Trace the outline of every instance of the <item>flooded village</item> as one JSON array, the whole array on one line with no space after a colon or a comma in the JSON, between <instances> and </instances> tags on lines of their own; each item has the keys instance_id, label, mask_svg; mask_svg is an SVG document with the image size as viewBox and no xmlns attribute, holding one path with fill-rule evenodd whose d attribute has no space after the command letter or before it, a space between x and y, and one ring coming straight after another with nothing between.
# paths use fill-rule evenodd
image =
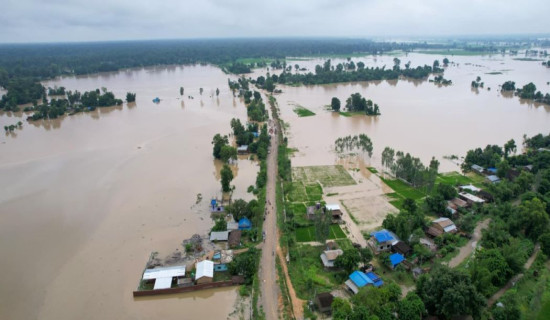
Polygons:
<instances>
[{"instance_id":1,"label":"flooded village","mask_svg":"<svg viewBox=\"0 0 550 320\"><path fill-rule=\"evenodd\" d=\"M248 125L246 100L228 87L228 81L238 81L240 75L228 74L213 65L177 65L141 68L79 76L66 76L43 82L44 86L84 91L105 87L121 98L128 92L136 92L136 102L50 119L26 122L26 112L0 112L0 127L23 121L21 129L0 136L0 175L5 182L0 189L0 236L1 270L10 277L0 278L0 318L13 319L135 318L146 319L252 319L251 303L256 303L249 294L242 294L245 277L228 272L229 263L248 250L262 249L257 285L265 296L266 256L280 267L273 274L273 315L260 296L261 313L267 318L328 318L335 298L360 299L362 287L377 288L402 297L415 290L415 281L421 274L429 272L434 261L454 268L470 261L491 218L476 217L466 223L462 217L482 212L484 204L496 201L487 188L500 180L495 167L472 166L462 171L467 151L488 145L502 146L512 138L518 147L513 154L521 154L524 137L550 133L550 107L501 92L498 85L513 79L519 87L532 81L542 92L549 92L550 68L542 67L539 61L522 61L509 54L459 55L424 52L395 53L331 59L333 64L362 61L368 67L392 67L395 57L414 66L450 59L443 74L453 85L433 85L434 74L423 80L400 79L315 85L277 85L278 94L250 86L261 93L269 118L264 121L270 134L267 195L256 195L257 175L263 169L257 155L237 143L229 122L235 118ZM383 151L386 146L409 153L428 166L432 157L439 162L434 182L448 187L443 202L444 216L429 215L425 233L403 232L399 223L386 218L422 205L432 190L414 187L383 163ZM229 136L229 142L240 154L228 164L234 177L230 197L219 187L224 162L212 156L212 138L218 133ZM380 105L381 116L348 115L330 110L331 97L344 101L356 91ZM374 147L372 155L360 151L343 153L334 150L335 139L361 133L368 135ZM257 220L227 216L225 208L239 198L249 203L258 199L265 208ZM287 58L286 63L300 73L312 72L328 58ZM288 180L279 178L281 168L269 173L269 165L281 166L280 151L288 152L291 168ZM268 65L241 76L252 79L283 72ZM353 254L351 267L341 265L339 256ZM304 118L296 112L297 105L314 113ZM471 82L480 76L485 88L472 88ZM224 220L225 230L211 231L219 220ZM516 165L517 175L532 168ZM326 236L318 236L318 229L328 230Z\"/></svg>"}]
</instances>

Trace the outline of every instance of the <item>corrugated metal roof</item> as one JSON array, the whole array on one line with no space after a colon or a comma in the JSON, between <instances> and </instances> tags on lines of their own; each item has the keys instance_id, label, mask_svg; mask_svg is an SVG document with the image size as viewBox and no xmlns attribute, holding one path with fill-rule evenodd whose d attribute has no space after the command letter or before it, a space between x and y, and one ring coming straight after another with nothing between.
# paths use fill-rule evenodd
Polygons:
<instances>
[{"instance_id":1,"label":"corrugated metal roof","mask_svg":"<svg viewBox=\"0 0 550 320\"><path fill-rule=\"evenodd\" d=\"M373 281L364 273L360 271L354 271L349 277L350 280L359 288L360 288L369 284L373 284Z\"/></svg>"},{"instance_id":2,"label":"corrugated metal roof","mask_svg":"<svg viewBox=\"0 0 550 320\"><path fill-rule=\"evenodd\" d=\"M483 203L486 201L478 197L468 193L462 192L463 193L459 193L459 195L468 200L473 201L471 202Z\"/></svg>"},{"instance_id":3,"label":"corrugated metal roof","mask_svg":"<svg viewBox=\"0 0 550 320\"><path fill-rule=\"evenodd\" d=\"M157 278L155 281L154 288L153 288L154 290L161 289L166 289L171 287L172 277L167 277L163 278Z\"/></svg>"},{"instance_id":4,"label":"corrugated metal roof","mask_svg":"<svg viewBox=\"0 0 550 320\"><path fill-rule=\"evenodd\" d=\"M466 185L460 186L460 189L471 190L469 191L475 192L479 192L481 189L474 186L470 184L471 185Z\"/></svg>"},{"instance_id":5,"label":"corrugated metal roof","mask_svg":"<svg viewBox=\"0 0 550 320\"><path fill-rule=\"evenodd\" d=\"M149 269L146 269L143 275L143 280L147 280L160 278L175 277L185 276L186 267L184 266L175 266L171 267L165 267Z\"/></svg>"},{"instance_id":6,"label":"corrugated metal roof","mask_svg":"<svg viewBox=\"0 0 550 320\"><path fill-rule=\"evenodd\" d=\"M208 277L213 278L214 270L214 265L213 261L205 260L204 261L198 262L196 265L196 272L195 279L197 280L203 277Z\"/></svg>"},{"instance_id":7,"label":"corrugated metal roof","mask_svg":"<svg viewBox=\"0 0 550 320\"><path fill-rule=\"evenodd\" d=\"M210 235L210 241L226 241L228 240L229 232L230 231L212 231Z\"/></svg>"}]
</instances>

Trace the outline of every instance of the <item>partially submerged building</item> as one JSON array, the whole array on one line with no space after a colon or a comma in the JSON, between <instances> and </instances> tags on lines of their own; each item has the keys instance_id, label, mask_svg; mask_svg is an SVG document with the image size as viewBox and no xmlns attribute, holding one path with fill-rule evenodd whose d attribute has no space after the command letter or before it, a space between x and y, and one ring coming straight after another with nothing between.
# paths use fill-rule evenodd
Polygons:
<instances>
[{"instance_id":1,"label":"partially submerged building","mask_svg":"<svg viewBox=\"0 0 550 320\"><path fill-rule=\"evenodd\" d=\"M214 271L214 262L209 260L205 260L198 262L196 265L196 269L195 280L197 284L208 283L212 282L213 281Z\"/></svg>"},{"instance_id":2,"label":"partially submerged building","mask_svg":"<svg viewBox=\"0 0 550 320\"><path fill-rule=\"evenodd\" d=\"M146 269L143 274L142 280L146 282L154 282L154 290L171 288L173 279L179 280L185 277L186 270L186 266L173 266L171 267L161 267L150 269Z\"/></svg>"},{"instance_id":3,"label":"partially submerged building","mask_svg":"<svg viewBox=\"0 0 550 320\"><path fill-rule=\"evenodd\" d=\"M249 152L249 148L248 145L242 145L237 147L237 153L240 154L247 154Z\"/></svg>"}]
</instances>

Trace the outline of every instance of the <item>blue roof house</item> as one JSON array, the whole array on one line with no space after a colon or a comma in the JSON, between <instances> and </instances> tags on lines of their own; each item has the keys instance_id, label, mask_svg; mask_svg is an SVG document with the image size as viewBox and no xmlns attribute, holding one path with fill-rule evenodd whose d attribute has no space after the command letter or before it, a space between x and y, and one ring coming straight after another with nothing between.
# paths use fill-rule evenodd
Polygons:
<instances>
[{"instance_id":1,"label":"blue roof house","mask_svg":"<svg viewBox=\"0 0 550 320\"><path fill-rule=\"evenodd\" d=\"M391 232L385 229L371 233L372 238L368 243L377 254L384 251L390 251L393 242L395 242L399 239Z\"/></svg>"},{"instance_id":2,"label":"blue roof house","mask_svg":"<svg viewBox=\"0 0 550 320\"><path fill-rule=\"evenodd\" d=\"M372 272L366 274L360 271L354 271L349 277L349 278L345 283L350 290L356 295L360 288L370 285L377 287L380 287L383 283L382 279Z\"/></svg>"},{"instance_id":3,"label":"blue roof house","mask_svg":"<svg viewBox=\"0 0 550 320\"><path fill-rule=\"evenodd\" d=\"M244 217L239 220L238 225L239 230L250 230L252 226L251 222L248 218Z\"/></svg>"},{"instance_id":4,"label":"blue roof house","mask_svg":"<svg viewBox=\"0 0 550 320\"><path fill-rule=\"evenodd\" d=\"M393 269L398 265L405 260L404 256L398 253L395 253L389 256L389 257L391 265L392 270Z\"/></svg>"}]
</instances>

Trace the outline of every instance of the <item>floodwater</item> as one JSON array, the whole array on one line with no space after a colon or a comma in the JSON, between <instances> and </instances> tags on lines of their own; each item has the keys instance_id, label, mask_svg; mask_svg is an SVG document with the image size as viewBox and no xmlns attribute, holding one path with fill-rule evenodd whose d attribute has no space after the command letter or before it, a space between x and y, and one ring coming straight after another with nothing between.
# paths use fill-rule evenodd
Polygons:
<instances>
[{"instance_id":1,"label":"floodwater","mask_svg":"<svg viewBox=\"0 0 550 320\"><path fill-rule=\"evenodd\" d=\"M0 135L0 248L0 319L163 319L224 318L233 310L237 295L235 288L149 299L133 299L132 295L150 253L158 250L160 258L181 247L180 242L195 233L205 233L212 226L206 206L211 197L220 195L219 164L212 159L210 142L215 133L230 133L229 121L234 116L246 120L246 110L242 102L228 91L227 76L213 66L172 66L58 79L44 84L82 91L105 87L123 99L128 91L137 93L136 103L30 124L24 121L24 114L0 113L0 127L23 121L23 128L7 135ZM282 87L283 93L277 96L283 119L290 124L290 145L300 150L293 159L294 166L338 164L340 160L332 151L334 139L345 135L365 133L374 141L374 156L366 161L379 167L381 152L386 145L419 156L426 164L433 155L441 161L441 171L457 170L457 164L441 159L445 155L464 155L467 150L491 143L502 145L513 137L520 146L523 134L547 133L550 126L550 108L520 101L517 97L503 97L497 89L504 81L513 80L518 86L533 81L542 92L549 92L550 70L535 62L518 61L497 55L478 57L448 57L455 62L446 69L445 78L453 80L453 86L441 87L425 81L405 80L294 87ZM378 117L343 117L324 109L334 95L342 101L357 91L380 105L382 115ZM252 199L245 189L254 183L258 168L255 162L240 158L236 172L234 198ZM414 67L445 58L437 55L410 54L399 57L404 65L409 59ZM394 55L352 59L365 64L392 67ZM314 117L299 118L292 110L297 103L317 113ZM471 90L470 84L478 75L490 90ZM292 62L311 70L324 59ZM185 96L179 97L179 86L185 87ZM151 102L157 95L162 100L158 105ZM256 70L254 76L264 74L266 70ZM196 205L199 192L204 200ZM217 87L221 90L219 98L214 93ZM488 72L503 72L497 76Z\"/></svg>"},{"instance_id":2,"label":"floodwater","mask_svg":"<svg viewBox=\"0 0 550 320\"><path fill-rule=\"evenodd\" d=\"M499 91L499 85L509 80L515 81L517 87L532 82L544 93L550 92L550 68L543 67L540 61L518 61L509 56L494 55L490 56L447 56L452 63L446 68L444 78L452 80L453 84L449 86L439 86L427 81L413 80L378 81L295 87L279 86L284 93L277 95L282 117L290 126L290 146L299 149L292 161L294 166L329 165L337 163L339 157L332 151L334 141L339 137L364 133L373 140L374 150L372 159L365 159L373 166L381 168L381 151L387 146L410 153L419 158L427 165L433 155L440 161L440 172L459 170L458 164L442 158L447 155L464 156L469 149L492 144L502 145L511 139L515 140L520 152L524 134L531 136L539 133L548 134L550 129L550 106L534 104L509 95L504 98ZM326 106L330 105L332 97L338 97L344 106L347 98L355 91L379 104L382 115L377 117L357 116L345 117L326 110ZM435 59L443 60L444 56L411 53L407 55L396 56L401 60L402 67L409 60L412 67L427 64L431 65ZM355 63L362 61L368 66L391 67L395 56L368 56L363 58L352 58ZM313 71L316 64L322 64L325 59L315 59L308 61L289 62ZM298 117L293 111L295 105L301 105L315 112L316 116ZM471 90L471 82L480 76L485 85L485 89ZM346 60L333 59L333 65ZM490 72L502 72L491 76Z\"/></svg>"},{"instance_id":3,"label":"floodwater","mask_svg":"<svg viewBox=\"0 0 550 320\"><path fill-rule=\"evenodd\" d=\"M211 139L216 133L229 134L229 120L236 116L246 123L246 108L238 98L233 98L227 86L228 75L211 66L179 66L135 70L81 77L70 77L47 82L46 86L64 86L69 90L89 90L105 87L124 99L127 91L138 93L136 103L29 124L21 114L4 114L0 116L0 127L21 121L25 124L11 135L0 135L0 256L0 271L0 319L222 319L232 312L237 298L236 288L223 289L148 299L134 299L132 295L151 252L158 251L161 258L177 249L182 250L181 241L196 233L205 234L213 224L208 213L208 203L212 196L220 196L219 164L213 161ZM235 198L253 199L246 191L247 187L254 184L258 167L255 162L241 158L235 168ZM179 86L185 87L185 97L180 99ZM157 96L163 100L157 105L151 101ZM196 205L199 192L204 200ZM199 86L204 88L203 96L199 96ZM216 87L221 90L219 97L215 97Z\"/></svg>"}]
</instances>

